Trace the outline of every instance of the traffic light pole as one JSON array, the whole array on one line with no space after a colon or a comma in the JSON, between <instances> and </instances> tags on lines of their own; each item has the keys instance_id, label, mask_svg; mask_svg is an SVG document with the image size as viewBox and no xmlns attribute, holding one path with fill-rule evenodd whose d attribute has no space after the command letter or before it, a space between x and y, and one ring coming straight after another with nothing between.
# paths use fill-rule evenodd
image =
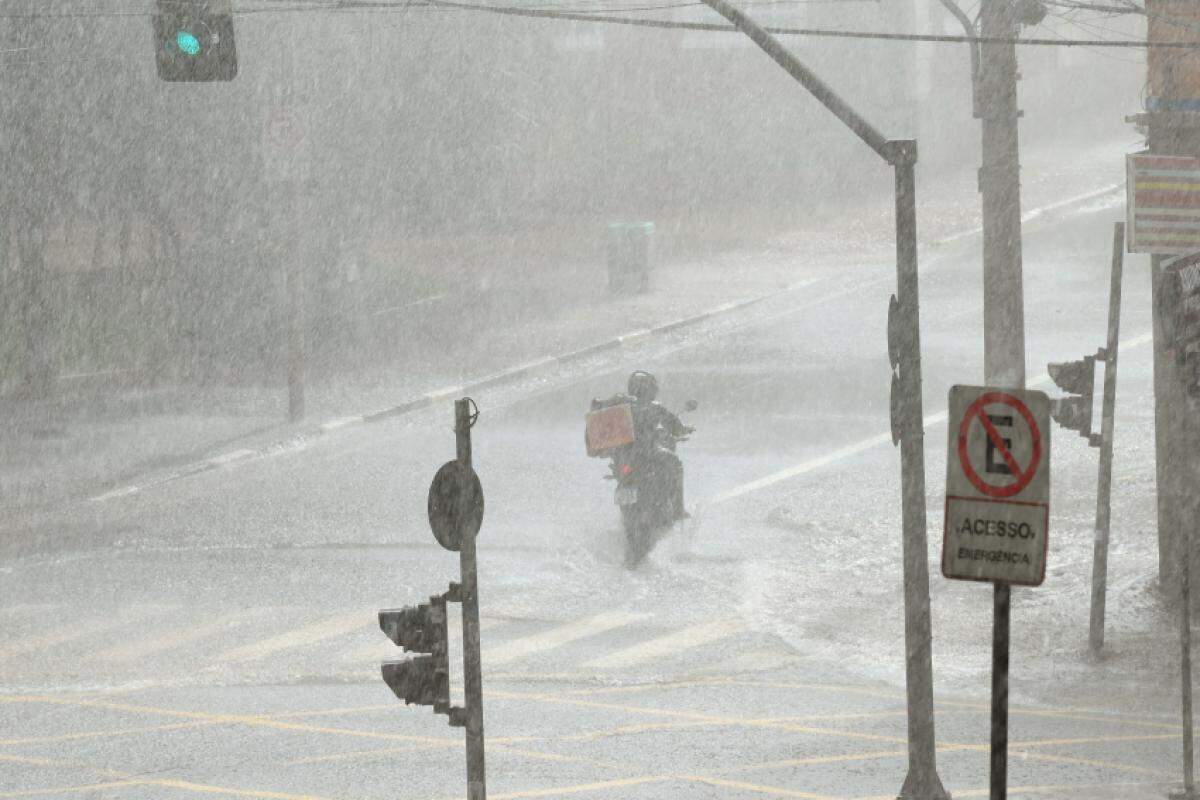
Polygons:
<instances>
[{"instance_id":1,"label":"traffic light pole","mask_svg":"<svg viewBox=\"0 0 1200 800\"><path fill-rule=\"evenodd\" d=\"M1116 385L1125 234L1124 223L1116 222L1114 229L1107 339L1104 355L1105 365L1101 425L1091 602L1089 633L1089 646L1092 653L1098 655L1103 647L1106 604L1107 562L1111 523L1111 487Z\"/></svg>"},{"instance_id":2,"label":"traffic light pole","mask_svg":"<svg viewBox=\"0 0 1200 800\"><path fill-rule=\"evenodd\" d=\"M485 764L479 622L479 607L475 533L471 525L463 525L460 549L461 592L464 671L466 756L467 764L468 800L486 800ZM472 465L470 401L464 398L455 402L456 457L461 464L469 469ZM470 515L461 509L458 519L466 520ZM465 490L459 500L464 510L466 505Z\"/></svg>"},{"instance_id":3,"label":"traffic light pole","mask_svg":"<svg viewBox=\"0 0 1200 800\"><path fill-rule=\"evenodd\" d=\"M901 442L901 464L905 614L906 685L908 720L908 772L901 789L900 800L949 800L937 774L932 687L931 632L928 571L919 326L915 198L916 141L888 140L767 31L725 0L703 1L747 36L895 170L897 288L895 328L889 323L889 352L895 354L900 374L893 379L899 395L893 397L893 436Z\"/></svg>"}]
</instances>

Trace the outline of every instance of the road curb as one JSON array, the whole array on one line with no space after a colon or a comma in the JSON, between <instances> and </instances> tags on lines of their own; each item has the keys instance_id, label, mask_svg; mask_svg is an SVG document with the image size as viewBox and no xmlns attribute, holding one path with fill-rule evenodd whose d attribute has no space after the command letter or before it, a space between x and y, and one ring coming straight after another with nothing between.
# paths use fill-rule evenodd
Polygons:
<instances>
[{"instance_id":1,"label":"road curb","mask_svg":"<svg viewBox=\"0 0 1200 800\"><path fill-rule=\"evenodd\" d=\"M361 414L336 417L296 432L286 440L273 442L256 450L244 448L225 452L153 477L141 483L122 486L91 497L90 502L101 502L127 496L177 480L267 455L304 449L324 435L350 427L392 419L416 412L457 396L490 388L534 374L542 370L579 361L660 335L669 334L724 314L744 309L789 292L806 283L792 283L780 289L743 300L725 303L708 310L653 327L631 331L607 340L559 355L539 358L459 385L444 387L394 405Z\"/></svg>"}]
</instances>

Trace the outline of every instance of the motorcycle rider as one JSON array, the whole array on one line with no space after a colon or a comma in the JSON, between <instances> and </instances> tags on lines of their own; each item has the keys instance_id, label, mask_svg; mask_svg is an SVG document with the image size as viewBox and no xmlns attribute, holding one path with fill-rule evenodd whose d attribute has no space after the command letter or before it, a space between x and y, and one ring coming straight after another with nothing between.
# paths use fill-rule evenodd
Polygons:
<instances>
[{"instance_id":1,"label":"motorcycle rider","mask_svg":"<svg viewBox=\"0 0 1200 800\"><path fill-rule=\"evenodd\" d=\"M658 380L647 371L637 370L630 375L627 384L627 393L633 400L632 408L636 446L643 448L641 452L646 459L657 461L670 468L670 473L675 476L675 519L685 519L690 517L683 504L683 464L673 450L657 444L656 430L660 427L673 437L680 437L693 432L694 428L684 425L676 415L656 401L658 390Z\"/></svg>"}]
</instances>

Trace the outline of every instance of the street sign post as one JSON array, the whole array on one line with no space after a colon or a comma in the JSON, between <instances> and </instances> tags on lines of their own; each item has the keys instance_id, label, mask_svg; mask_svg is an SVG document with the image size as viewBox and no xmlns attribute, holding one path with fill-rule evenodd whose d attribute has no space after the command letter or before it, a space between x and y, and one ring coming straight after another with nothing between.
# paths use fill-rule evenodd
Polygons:
<instances>
[{"instance_id":1,"label":"street sign post","mask_svg":"<svg viewBox=\"0 0 1200 800\"><path fill-rule=\"evenodd\" d=\"M1010 584L1037 586L1044 580L1048 539L1050 435L1050 401L1043 392L991 387L953 386L949 395L949 432L942 571L947 578L994 583L990 773L990 800L1005 800L1007 793L1008 698L1010 619Z\"/></svg>"},{"instance_id":2,"label":"street sign post","mask_svg":"<svg viewBox=\"0 0 1200 800\"><path fill-rule=\"evenodd\" d=\"M949 438L942 571L947 578L1036 586L1044 580L1048 539L1049 487L1050 401L1043 392L954 385L949 395Z\"/></svg>"}]
</instances>

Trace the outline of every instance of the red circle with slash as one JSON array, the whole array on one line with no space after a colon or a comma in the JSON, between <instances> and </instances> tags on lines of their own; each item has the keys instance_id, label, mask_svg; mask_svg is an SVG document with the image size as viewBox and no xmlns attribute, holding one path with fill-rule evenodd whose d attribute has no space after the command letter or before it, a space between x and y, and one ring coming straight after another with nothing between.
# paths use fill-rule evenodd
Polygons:
<instances>
[{"instance_id":1,"label":"red circle with slash","mask_svg":"<svg viewBox=\"0 0 1200 800\"><path fill-rule=\"evenodd\" d=\"M1041 457L1041 442L1040 431L1032 414L1023 402L1012 395L1002 392L989 392L978 397L967 409L960 425L958 440L958 452L964 473L973 486L982 493L991 497L1002 498L1010 497L1018 493L1028 485L1036 473ZM1017 480L1012 484L999 486L988 483L973 468L967 453L968 434L972 423L977 421L982 425L994 448ZM1004 440L984 411L985 406L997 403L1012 407L1028 426L1031 434L1032 451L1028 465L1022 468L1004 444Z\"/></svg>"}]
</instances>

